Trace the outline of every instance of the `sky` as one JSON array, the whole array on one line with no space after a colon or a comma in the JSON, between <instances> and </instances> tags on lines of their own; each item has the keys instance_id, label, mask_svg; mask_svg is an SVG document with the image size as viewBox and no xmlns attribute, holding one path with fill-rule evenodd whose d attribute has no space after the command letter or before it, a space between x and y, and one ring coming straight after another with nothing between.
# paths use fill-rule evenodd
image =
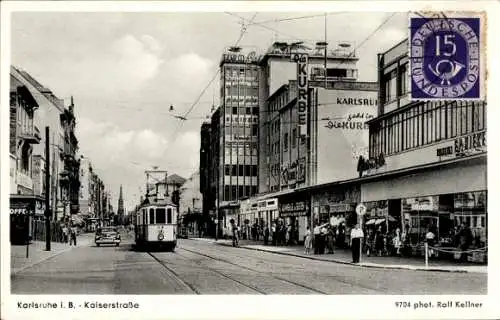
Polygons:
<instances>
[{"instance_id":1,"label":"sky","mask_svg":"<svg viewBox=\"0 0 500 320\"><path fill-rule=\"evenodd\" d=\"M154 166L187 178L199 167L200 125L210 113L213 102L217 105L219 92L219 77L202 93L216 73L221 55L225 48L234 45L241 35L242 22L249 22L253 17L256 24L246 25L239 45L263 51L277 40L303 41L307 44L325 40L325 20L322 12L288 12L200 13L196 12L128 13L14 12L12 16L11 51L11 64L26 71L68 103L70 96L74 97L80 153L91 160L93 167L101 177L110 192L115 210L117 206L119 186L123 184L124 200L127 209L133 209L144 189L145 179L144 171ZM407 36L407 15L402 13L362 13L336 12L327 16L327 40L330 44L348 40L357 48L359 76L360 81L376 81L376 54L387 50ZM181 122L172 116L185 113L199 99L185 122ZM168 112L172 104L174 111Z\"/></svg>"}]
</instances>

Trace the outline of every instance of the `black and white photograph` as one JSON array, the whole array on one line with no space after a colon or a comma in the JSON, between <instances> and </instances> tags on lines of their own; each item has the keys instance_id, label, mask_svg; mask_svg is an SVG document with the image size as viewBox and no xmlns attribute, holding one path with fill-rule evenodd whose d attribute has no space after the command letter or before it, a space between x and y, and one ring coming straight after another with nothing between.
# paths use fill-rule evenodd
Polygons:
<instances>
[{"instance_id":1,"label":"black and white photograph","mask_svg":"<svg viewBox=\"0 0 500 320\"><path fill-rule=\"evenodd\" d=\"M304 2L254 3L208 2L187 4L115 2L114 6L92 1L75 4L63 1L43 4L2 2L2 30L2 189L2 294L2 309L8 308L10 317L22 319L67 313L71 319L108 312L112 318L164 318L172 301L205 294L214 311L197 310L199 319L299 317L314 318L320 308L324 317L381 317L383 312L395 312L394 317L464 317L489 318L497 309L490 298L497 249L489 250L495 223L495 192L487 192L495 178L488 164L487 129L498 82L489 61L496 54L492 23L499 6L476 0L476 7L460 0L432 8L431 2L391 8L391 2L331 2L317 8ZM262 295L273 295L272 299L299 299L277 305L287 311L265 315L272 300L250 300ZM373 296L386 297L378 312ZM225 305L241 310L231 315ZM168 318L183 318L183 310ZM343 307L337 299L349 299ZM196 304L184 302L187 310Z\"/></svg>"}]
</instances>

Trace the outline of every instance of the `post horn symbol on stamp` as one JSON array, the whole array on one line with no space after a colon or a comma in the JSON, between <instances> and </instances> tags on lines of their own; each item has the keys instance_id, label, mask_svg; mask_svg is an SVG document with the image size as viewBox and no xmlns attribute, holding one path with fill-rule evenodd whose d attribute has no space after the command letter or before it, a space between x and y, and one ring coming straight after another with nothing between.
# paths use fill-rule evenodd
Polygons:
<instances>
[{"instance_id":1,"label":"post horn symbol on stamp","mask_svg":"<svg viewBox=\"0 0 500 320\"><path fill-rule=\"evenodd\" d=\"M433 15L428 18L421 14L417 17L410 17L410 37L409 42L410 54L411 100L446 100L459 99L478 100L482 99L481 84L482 79L481 75L482 69L481 62L481 18L477 16L451 17Z\"/></svg>"}]
</instances>

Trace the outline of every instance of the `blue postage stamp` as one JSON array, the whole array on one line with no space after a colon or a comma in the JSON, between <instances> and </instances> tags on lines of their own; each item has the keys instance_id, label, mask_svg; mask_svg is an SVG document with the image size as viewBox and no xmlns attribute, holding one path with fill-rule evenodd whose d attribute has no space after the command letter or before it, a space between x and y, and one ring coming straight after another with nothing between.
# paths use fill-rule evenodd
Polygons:
<instances>
[{"instance_id":1,"label":"blue postage stamp","mask_svg":"<svg viewBox=\"0 0 500 320\"><path fill-rule=\"evenodd\" d=\"M411 100L484 100L484 58L483 52L482 16L472 15L448 16L444 13L435 13L430 15L416 14L410 16L410 37L409 41L411 94Z\"/></svg>"}]
</instances>

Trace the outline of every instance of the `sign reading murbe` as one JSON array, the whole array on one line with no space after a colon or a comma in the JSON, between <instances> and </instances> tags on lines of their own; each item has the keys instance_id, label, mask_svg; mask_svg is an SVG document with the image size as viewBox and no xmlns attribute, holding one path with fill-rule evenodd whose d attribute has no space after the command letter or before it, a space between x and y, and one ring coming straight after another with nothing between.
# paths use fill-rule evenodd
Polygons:
<instances>
[{"instance_id":1,"label":"sign reading murbe","mask_svg":"<svg viewBox=\"0 0 500 320\"><path fill-rule=\"evenodd\" d=\"M297 63L297 84L298 88L297 93L298 115L298 119L299 131L301 136L307 136L307 116L308 94L308 55L304 53L295 53L291 55L291 60Z\"/></svg>"}]
</instances>

